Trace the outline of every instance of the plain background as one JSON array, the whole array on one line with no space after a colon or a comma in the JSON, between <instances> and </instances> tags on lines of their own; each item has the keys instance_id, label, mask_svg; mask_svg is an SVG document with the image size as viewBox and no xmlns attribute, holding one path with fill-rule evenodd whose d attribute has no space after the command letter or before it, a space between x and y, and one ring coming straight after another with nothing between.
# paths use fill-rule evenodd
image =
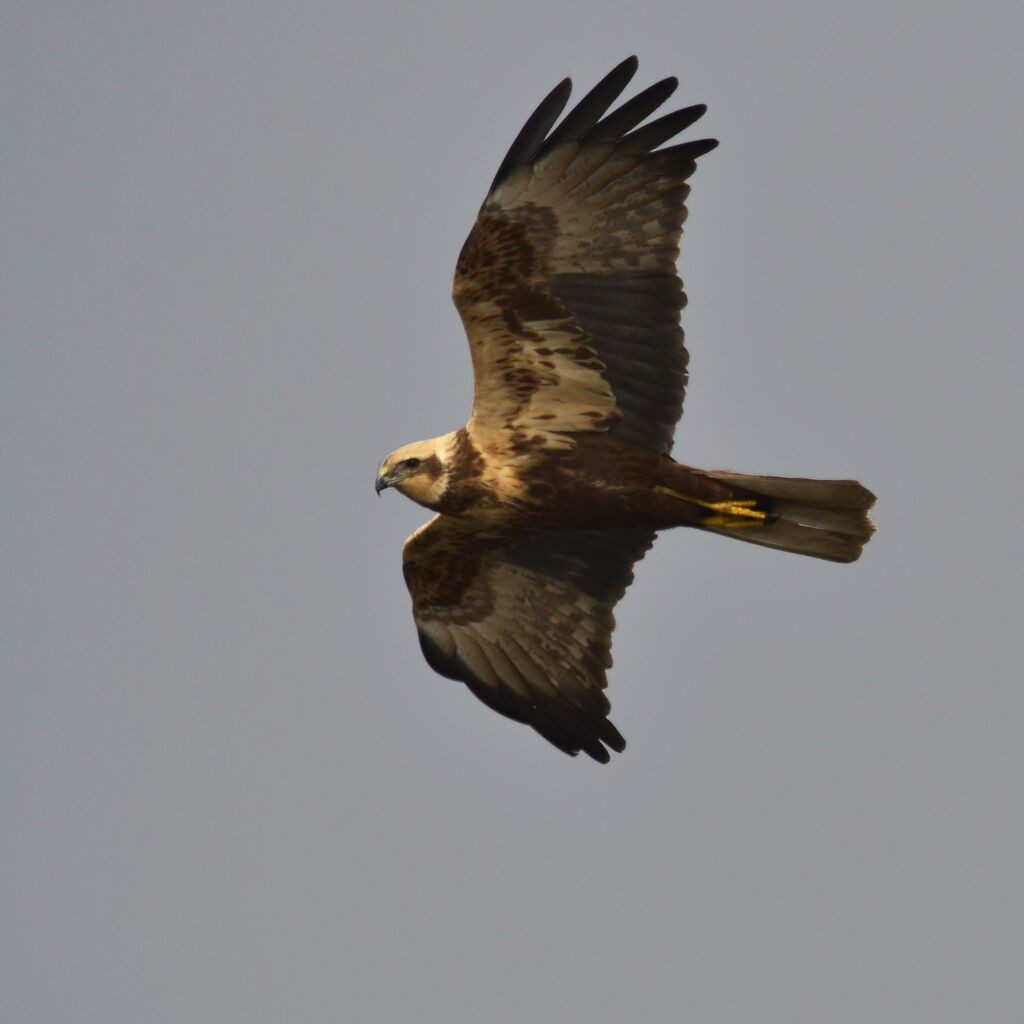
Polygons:
<instances>
[{"instance_id":1,"label":"plain background","mask_svg":"<svg viewBox=\"0 0 1024 1024\"><path fill-rule=\"evenodd\" d=\"M467 5L6 3L3 12L2 614L0 738L0 1014L6 1022L429 1021L1018 1022L1024 1018L1024 691L1021 684L1022 352L1023 9L1019 3L481 3ZM455 257L506 146L539 99L566 74L580 93L630 52L642 59L634 89L676 73L678 106L706 101L711 111L687 136L722 139L696 172L682 257L692 381L675 454L691 464L753 472L858 477L878 493L878 534L856 566L833 566L682 531L660 539L619 611L610 695L629 749L606 767L568 758L429 671L419 654L400 571L400 544L427 514L396 495L373 496L378 461L397 445L462 425L470 404L469 355L448 293Z\"/></svg>"}]
</instances>

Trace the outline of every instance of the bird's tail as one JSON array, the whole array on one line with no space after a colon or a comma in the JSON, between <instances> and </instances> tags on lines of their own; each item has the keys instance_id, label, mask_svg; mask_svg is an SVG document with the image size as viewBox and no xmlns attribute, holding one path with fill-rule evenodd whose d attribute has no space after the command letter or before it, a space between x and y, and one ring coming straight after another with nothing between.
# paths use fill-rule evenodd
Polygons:
<instances>
[{"instance_id":1,"label":"bird's tail","mask_svg":"<svg viewBox=\"0 0 1024 1024\"><path fill-rule=\"evenodd\" d=\"M719 503L697 528L757 544L838 562L856 561L876 527L867 515L876 497L858 482L849 480L827 480L758 476L718 471L703 471L707 478L729 486L736 496L734 500Z\"/></svg>"}]
</instances>

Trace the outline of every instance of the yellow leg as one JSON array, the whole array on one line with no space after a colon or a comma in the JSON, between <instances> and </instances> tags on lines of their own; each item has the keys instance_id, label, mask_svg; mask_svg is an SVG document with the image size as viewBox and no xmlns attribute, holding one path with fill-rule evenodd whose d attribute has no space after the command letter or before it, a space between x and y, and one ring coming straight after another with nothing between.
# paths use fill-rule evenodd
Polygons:
<instances>
[{"instance_id":1,"label":"yellow leg","mask_svg":"<svg viewBox=\"0 0 1024 1024\"><path fill-rule=\"evenodd\" d=\"M755 527L764 525L767 519L767 513L756 508L756 499L739 499L720 502L706 502L683 494L661 485L655 485L654 491L706 509L717 514L706 518L701 524L712 528L732 528Z\"/></svg>"}]
</instances>

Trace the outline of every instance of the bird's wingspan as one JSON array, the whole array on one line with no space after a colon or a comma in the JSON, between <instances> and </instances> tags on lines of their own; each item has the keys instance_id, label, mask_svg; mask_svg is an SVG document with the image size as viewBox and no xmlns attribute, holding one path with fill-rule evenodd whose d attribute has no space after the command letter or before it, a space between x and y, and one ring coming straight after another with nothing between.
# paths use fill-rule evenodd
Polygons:
<instances>
[{"instance_id":1,"label":"bird's wingspan","mask_svg":"<svg viewBox=\"0 0 1024 1024\"><path fill-rule=\"evenodd\" d=\"M566 444L565 433L606 430L612 436L667 454L682 407L687 359L678 315L686 300L676 269L688 184L697 157L716 147L715 140L700 140L657 149L704 114L704 106L689 107L636 127L673 93L675 79L662 80L606 115L637 69L632 57L607 76L551 131L571 91L567 79L550 93L524 127L503 162L458 260L452 293L468 334L475 379L474 406L468 429L481 450L504 456L538 442L547 446Z\"/></svg>"},{"instance_id":2,"label":"bird's wingspan","mask_svg":"<svg viewBox=\"0 0 1024 1024\"><path fill-rule=\"evenodd\" d=\"M465 682L476 696L499 713L530 725L561 750L574 755L581 750L602 763L610 760L606 746L621 752L626 742L607 717L611 707L604 693L614 621L612 610L633 578L633 565L650 548L655 534L646 530L524 531L481 530L450 516L438 516L407 540L403 553L404 571L423 651L432 668L444 675Z\"/></svg>"}]
</instances>

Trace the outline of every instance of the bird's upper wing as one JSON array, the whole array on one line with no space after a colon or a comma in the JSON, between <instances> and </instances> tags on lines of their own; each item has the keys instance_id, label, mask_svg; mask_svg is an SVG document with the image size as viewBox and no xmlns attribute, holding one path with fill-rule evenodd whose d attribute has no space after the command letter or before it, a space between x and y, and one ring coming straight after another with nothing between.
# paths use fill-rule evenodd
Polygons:
<instances>
[{"instance_id":1,"label":"bird's upper wing","mask_svg":"<svg viewBox=\"0 0 1024 1024\"><path fill-rule=\"evenodd\" d=\"M567 443L566 432L606 430L613 436L667 454L682 407L687 361L678 315L686 300L676 266L688 187L696 158L718 145L711 139L658 148L702 116L705 106L691 106L637 127L673 93L677 80L663 79L605 116L637 70L636 58L629 58L607 76L551 131L571 92L566 79L549 94L522 129L500 167L458 261L452 293L468 335L476 384L469 432L479 449L504 455L538 439L548 447Z\"/></svg>"},{"instance_id":2,"label":"bird's upper wing","mask_svg":"<svg viewBox=\"0 0 1024 1024\"><path fill-rule=\"evenodd\" d=\"M604 693L614 621L612 610L633 578L632 567L653 543L654 532L635 530L544 531L530 533L482 530L451 516L439 515L409 538L403 550L404 572L423 653L431 667L445 676L465 682L477 697L503 715L530 725L554 745L573 756L581 750L602 763L610 760L607 748L624 750L624 739L607 717L611 707Z\"/></svg>"}]
</instances>

